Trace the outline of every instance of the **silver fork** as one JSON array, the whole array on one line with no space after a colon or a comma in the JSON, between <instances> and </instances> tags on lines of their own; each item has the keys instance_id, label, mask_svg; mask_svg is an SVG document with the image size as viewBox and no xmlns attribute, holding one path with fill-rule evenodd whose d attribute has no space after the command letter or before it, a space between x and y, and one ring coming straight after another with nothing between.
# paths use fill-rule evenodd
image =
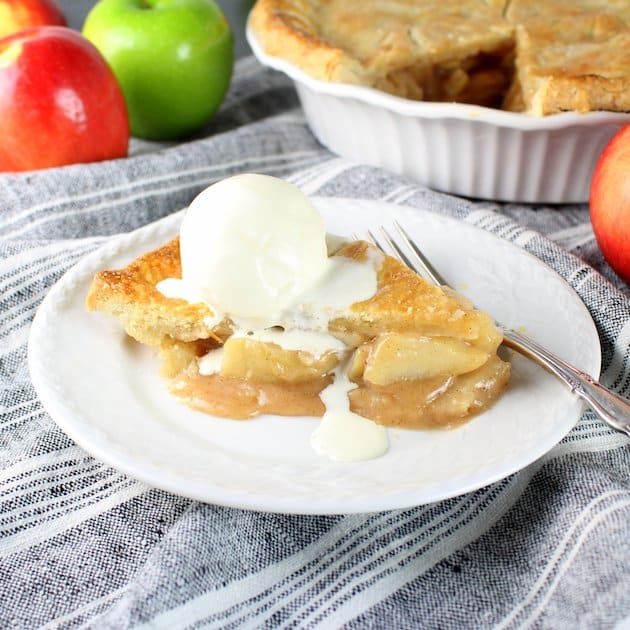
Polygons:
<instances>
[{"instance_id":1,"label":"silver fork","mask_svg":"<svg viewBox=\"0 0 630 630\"><path fill-rule=\"evenodd\" d=\"M503 344L535 362L559 378L580 398L610 427L630 437L630 401L611 391L587 374L566 362L528 337L497 323L504 337ZM393 222L409 254L409 256L382 226L380 230L382 239L399 260L437 285L449 286L445 279L438 272L398 222ZM370 230L368 232L370 240L383 251L388 251Z\"/></svg>"}]
</instances>

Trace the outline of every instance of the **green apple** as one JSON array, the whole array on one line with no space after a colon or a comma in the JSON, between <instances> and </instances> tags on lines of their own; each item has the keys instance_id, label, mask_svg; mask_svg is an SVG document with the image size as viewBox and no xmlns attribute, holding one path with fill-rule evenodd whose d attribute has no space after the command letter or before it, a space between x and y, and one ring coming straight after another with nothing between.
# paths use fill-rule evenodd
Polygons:
<instances>
[{"instance_id":1,"label":"green apple","mask_svg":"<svg viewBox=\"0 0 630 630\"><path fill-rule=\"evenodd\" d=\"M83 27L83 33L100 51L111 67L122 88L128 108L132 136L154 140L174 140L189 136L204 126L218 109L228 89L234 64L233 39L229 24L214 0L100 0L89 13Z\"/></svg>"}]
</instances>

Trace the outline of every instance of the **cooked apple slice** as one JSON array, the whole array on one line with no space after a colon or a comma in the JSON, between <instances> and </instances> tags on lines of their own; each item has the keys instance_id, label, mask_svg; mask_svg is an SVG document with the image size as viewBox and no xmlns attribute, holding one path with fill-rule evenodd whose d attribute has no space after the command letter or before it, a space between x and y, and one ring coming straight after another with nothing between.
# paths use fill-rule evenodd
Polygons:
<instances>
[{"instance_id":1,"label":"cooked apple slice","mask_svg":"<svg viewBox=\"0 0 630 630\"><path fill-rule=\"evenodd\" d=\"M396 333L387 333L377 337L371 345L370 350L365 359L365 366L363 372L363 379L377 385L386 385L403 380L411 380L426 379L442 375L458 375L473 371L485 363L490 355L460 339L448 337L420 337Z\"/></svg>"},{"instance_id":2,"label":"cooked apple slice","mask_svg":"<svg viewBox=\"0 0 630 630\"><path fill-rule=\"evenodd\" d=\"M331 351L325 353L318 357L308 352L300 350L288 350L277 344L248 339L244 337L232 337L227 340L223 347L223 353L220 372L223 376L242 378L256 382L296 383L316 379L324 376L334 369L339 362L339 355Z\"/></svg>"}]
</instances>

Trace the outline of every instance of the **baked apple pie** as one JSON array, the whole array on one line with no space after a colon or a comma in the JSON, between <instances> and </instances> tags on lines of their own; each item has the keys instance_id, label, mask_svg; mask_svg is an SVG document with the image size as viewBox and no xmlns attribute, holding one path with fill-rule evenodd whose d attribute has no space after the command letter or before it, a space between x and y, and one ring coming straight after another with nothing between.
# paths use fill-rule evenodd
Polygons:
<instances>
[{"instance_id":1,"label":"baked apple pie","mask_svg":"<svg viewBox=\"0 0 630 630\"><path fill-rule=\"evenodd\" d=\"M87 300L87 309L116 316L133 339L159 349L163 372L173 394L194 409L228 418L248 418L261 414L323 416L328 408L327 390L340 386L347 411L385 426L411 428L453 427L489 407L507 386L511 367L496 354L503 337L490 317L454 291L429 284L410 269L365 241L346 241L326 235L319 216L291 222L284 208L310 201L288 183L266 176L249 174L226 179L205 190L189 207L179 236L155 251L146 253L121 270L101 271L95 276ZM195 271L205 264L204 277L195 279ZM261 291L247 276L257 274L256 283L265 285ZM214 260L200 263L199 256ZM318 247L314 255L305 250Z\"/></svg>"},{"instance_id":2,"label":"baked apple pie","mask_svg":"<svg viewBox=\"0 0 630 630\"><path fill-rule=\"evenodd\" d=\"M360 2L341 0L258 0L250 16L250 29L267 55L284 58L316 79L369 86L401 97L418 100L462 102L544 115L569 110L584 112L594 110L630 111L630 4L625 0L453 0L367 0Z\"/></svg>"}]
</instances>

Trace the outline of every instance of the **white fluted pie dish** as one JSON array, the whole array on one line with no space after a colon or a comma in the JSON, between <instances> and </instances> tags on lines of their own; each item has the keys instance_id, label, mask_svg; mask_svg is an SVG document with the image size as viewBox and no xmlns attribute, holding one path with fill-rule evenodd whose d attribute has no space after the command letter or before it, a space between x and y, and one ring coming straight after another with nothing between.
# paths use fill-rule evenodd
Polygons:
<instances>
[{"instance_id":1,"label":"white fluted pie dish","mask_svg":"<svg viewBox=\"0 0 630 630\"><path fill-rule=\"evenodd\" d=\"M607 112L576 113L570 112L541 117L458 103L419 102L401 98L367 87L316 80L286 60L267 55L260 46L252 30L247 28L247 37L254 54L261 63L284 73L294 81L308 124L319 141L336 154L407 176L433 189L469 197L514 202L551 203L586 202L588 198L591 175L599 155L612 135L630 120L630 114Z\"/></svg>"}]
</instances>

